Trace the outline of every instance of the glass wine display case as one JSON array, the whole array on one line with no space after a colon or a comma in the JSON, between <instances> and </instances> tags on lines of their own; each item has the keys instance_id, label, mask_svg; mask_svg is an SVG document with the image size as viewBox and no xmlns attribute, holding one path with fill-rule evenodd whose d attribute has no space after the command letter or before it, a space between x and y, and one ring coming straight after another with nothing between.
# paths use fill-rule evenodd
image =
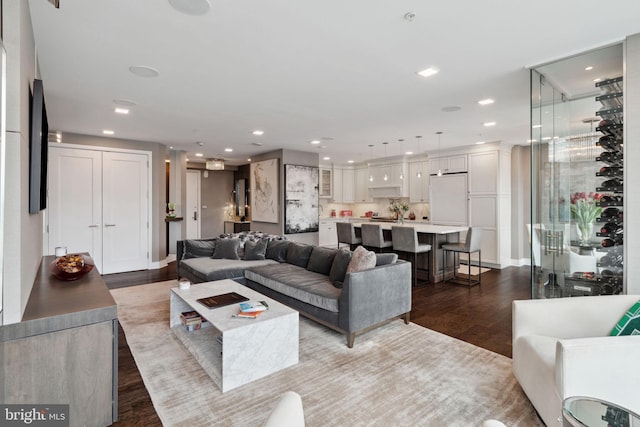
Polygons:
<instances>
[{"instance_id":1,"label":"glass wine display case","mask_svg":"<svg viewBox=\"0 0 640 427\"><path fill-rule=\"evenodd\" d=\"M526 225L531 249L531 282L532 298L549 298L623 293L624 198L623 193L624 148L623 73L622 45L616 45L539 67L531 71L531 223Z\"/></svg>"}]
</instances>

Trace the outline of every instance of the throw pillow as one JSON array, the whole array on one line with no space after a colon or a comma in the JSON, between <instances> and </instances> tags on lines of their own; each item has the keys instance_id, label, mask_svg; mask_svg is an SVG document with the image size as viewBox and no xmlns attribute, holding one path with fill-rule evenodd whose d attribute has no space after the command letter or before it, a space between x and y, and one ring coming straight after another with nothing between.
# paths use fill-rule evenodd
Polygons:
<instances>
[{"instance_id":1,"label":"throw pillow","mask_svg":"<svg viewBox=\"0 0 640 427\"><path fill-rule=\"evenodd\" d=\"M352 256L352 252L346 248L341 248L337 253L334 258L329 275L330 280L337 288L341 288L344 281L347 269Z\"/></svg>"},{"instance_id":2,"label":"throw pillow","mask_svg":"<svg viewBox=\"0 0 640 427\"><path fill-rule=\"evenodd\" d=\"M306 266L307 270L329 276L334 260L337 250L335 249L320 247L313 247L309 260L307 267Z\"/></svg>"},{"instance_id":3,"label":"throw pillow","mask_svg":"<svg viewBox=\"0 0 640 427\"><path fill-rule=\"evenodd\" d=\"M267 246L268 241L265 239L261 239L257 241L248 241L245 243L244 252L245 250L244 259L247 260L264 260L266 252Z\"/></svg>"},{"instance_id":4,"label":"throw pillow","mask_svg":"<svg viewBox=\"0 0 640 427\"><path fill-rule=\"evenodd\" d=\"M609 335L613 336L640 335L640 301L638 301L627 311L613 329Z\"/></svg>"},{"instance_id":5,"label":"throw pillow","mask_svg":"<svg viewBox=\"0 0 640 427\"><path fill-rule=\"evenodd\" d=\"M228 239L220 239L217 243L213 255L213 259L227 259L236 260L240 259L238 252L239 247L240 243L239 239L232 238Z\"/></svg>"},{"instance_id":6,"label":"throw pillow","mask_svg":"<svg viewBox=\"0 0 640 427\"><path fill-rule=\"evenodd\" d=\"M306 244L298 243L294 242L289 245L287 252L286 261L287 263L305 268L307 267L313 247L314 246Z\"/></svg>"},{"instance_id":7,"label":"throw pillow","mask_svg":"<svg viewBox=\"0 0 640 427\"><path fill-rule=\"evenodd\" d=\"M268 243L265 257L268 259L272 259L279 262L286 262L287 256L288 247L291 242L286 240L273 240Z\"/></svg>"},{"instance_id":8,"label":"throw pillow","mask_svg":"<svg viewBox=\"0 0 640 427\"><path fill-rule=\"evenodd\" d=\"M348 273L360 271L376 267L376 256L375 252L369 251L362 246L358 246L355 251L354 251L346 271Z\"/></svg>"},{"instance_id":9,"label":"throw pillow","mask_svg":"<svg viewBox=\"0 0 640 427\"><path fill-rule=\"evenodd\" d=\"M209 239L207 240L184 240L182 259L196 258L199 257L211 257L214 251L216 243L216 239Z\"/></svg>"}]
</instances>

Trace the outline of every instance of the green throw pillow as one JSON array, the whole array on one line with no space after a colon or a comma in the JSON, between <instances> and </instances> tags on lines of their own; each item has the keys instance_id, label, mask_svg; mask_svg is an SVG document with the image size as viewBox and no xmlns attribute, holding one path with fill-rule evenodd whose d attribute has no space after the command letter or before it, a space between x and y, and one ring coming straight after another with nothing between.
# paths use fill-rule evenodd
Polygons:
<instances>
[{"instance_id":1,"label":"green throw pillow","mask_svg":"<svg viewBox=\"0 0 640 427\"><path fill-rule=\"evenodd\" d=\"M613 336L640 335L640 301L638 301L627 311L613 329L609 335Z\"/></svg>"}]
</instances>

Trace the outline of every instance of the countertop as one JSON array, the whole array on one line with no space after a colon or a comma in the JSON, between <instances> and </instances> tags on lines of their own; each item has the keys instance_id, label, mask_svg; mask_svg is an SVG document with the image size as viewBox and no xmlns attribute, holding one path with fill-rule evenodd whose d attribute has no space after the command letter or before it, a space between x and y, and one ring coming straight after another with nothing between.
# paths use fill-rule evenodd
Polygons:
<instances>
[{"instance_id":1,"label":"countertop","mask_svg":"<svg viewBox=\"0 0 640 427\"><path fill-rule=\"evenodd\" d=\"M415 221L405 221L404 224L381 222L379 223L382 229L387 230L391 230L391 226L414 227L418 233L435 234L447 234L464 232L468 230L468 227L437 225L419 223L415 223ZM360 227L364 223L368 225L369 221L353 222L355 227Z\"/></svg>"}]
</instances>

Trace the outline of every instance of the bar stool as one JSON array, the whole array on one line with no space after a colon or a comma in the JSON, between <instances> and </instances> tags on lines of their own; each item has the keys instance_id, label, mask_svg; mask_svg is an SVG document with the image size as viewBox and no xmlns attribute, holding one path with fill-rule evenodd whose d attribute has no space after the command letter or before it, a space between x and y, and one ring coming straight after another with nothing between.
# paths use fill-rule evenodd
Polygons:
<instances>
[{"instance_id":1,"label":"bar stool","mask_svg":"<svg viewBox=\"0 0 640 427\"><path fill-rule=\"evenodd\" d=\"M337 222L337 229L338 243L345 243L349 244L350 250L354 250L356 246L362 244L362 238L358 234L353 224L346 222Z\"/></svg>"},{"instance_id":2,"label":"bar stool","mask_svg":"<svg viewBox=\"0 0 640 427\"><path fill-rule=\"evenodd\" d=\"M481 270L481 251L483 228L481 227L469 227L464 243L446 243L441 245L441 249L443 250L443 278L446 271L446 253L450 251L454 253L454 263L453 267L454 271L454 277L446 281L449 282L468 285L470 287L477 284L481 285L481 272L479 271L477 280L472 280L471 271L471 253L478 252L479 258L478 266ZM469 255L468 268L468 284L457 280L456 275L456 253L459 259L459 253L466 253Z\"/></svg>"},{"instance_id":3,"label":"bar stool","mask_svg":"<svg viewBox=\"0 0 640 427\"><path fill-rule=\"evenodd\" d=\"M413 270L412 274L413 276L413 285L417 286L417 255L421 253L428 253L431 249L431 245L427 244L422 244L419 242L417 232L414 227L392 226L392 234L393 250L395 251L404 252L412 255L413 260L411 261Z\"/></svg>"},{"instance_id":4,"label":"bar stool","mask_svg":"<svg viewBox=\"0 0 640 427\"><path fill-rule=\"evenodd\" d=\"M392 248L393 244L392 240L385 239L381 226L377 224L364 224L364 222L361 226L362 244L363 246L374 249L377 252L381 252L385 248Z\"/></svg>"}]
</instances>

